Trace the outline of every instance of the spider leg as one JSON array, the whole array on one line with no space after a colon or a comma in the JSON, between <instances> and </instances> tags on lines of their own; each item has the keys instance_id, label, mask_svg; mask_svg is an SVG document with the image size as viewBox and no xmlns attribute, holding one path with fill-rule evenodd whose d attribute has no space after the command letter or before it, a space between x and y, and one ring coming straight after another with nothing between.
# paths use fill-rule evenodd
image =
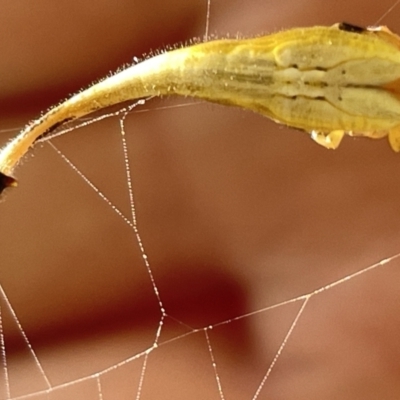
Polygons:
<instances>
[{"instance_id":1,"label":"spider leg","mask_svg":"<svg viewBox=\"0 0 400 400\"><path fill-rule=\"evenodd\" d=\"M391 148L396 152L400 152L400 126L397 126L389 131L388 138Z\"/></svg>"}]
</instances>

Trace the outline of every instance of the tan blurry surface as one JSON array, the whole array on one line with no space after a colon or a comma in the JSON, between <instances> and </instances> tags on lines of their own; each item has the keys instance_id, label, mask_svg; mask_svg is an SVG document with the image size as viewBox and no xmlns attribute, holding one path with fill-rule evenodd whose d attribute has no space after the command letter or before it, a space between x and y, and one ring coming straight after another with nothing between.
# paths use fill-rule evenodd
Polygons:
<instances>
[{"instance_id":1,"label":"tan blurry surface","mask_svg":"<svg viewBox=\"0 0 400 400\"><path fill-rule=\"evenodd\" d=\"M346 138L338 150L330 152L316 145L303 133L282 128L259 116L237 110L204 104L130 115L127 125L139 226L155 279L168 314L194 327L206 326L304 294L400 251L400 212L399 155L393 154L385 140L375 141ZM0 204L0 280L53 385L87 376L136 354L152 344L161 313L130 228L47 146L40 146L17 172L21 187L8 193L6 200ZM147 50L204 34L206 1L177 1L121 2L81 3L73 7L70 2L42 2L35 8L2 1L0 17L2 57L0 63L1 76L7 76L1 91L1 128L21 126L53 102ZM393 262L312 299L259 397L275 399L354 399L396 398L400 394L398 362L399 302L399 263ZM299 307L298 303L215 328L210 334L226 399L251 398L272 360ZM392 0L368 4L361 1L256 1L242 2L212 1L211 32L249 35L292 26L330 24L344 20L359 25L373 24L392 4ZM150 355L143 388L143 399L211 399L219 397L204 334L197 334L161 347ZM130 215L117 118L62 137L54 143L126 214ZM46 388L2 302L12 393L13 397ZM124 399L136 393L142 358L101 378L105 399ZM94 380L50 394L50 399L97 399ZM161 341L185 332L185 328L167 319ZM400 9L396 9L382 22L395 30L399 25ZM184 101L165 99L144 107L170 106Z\"/></svg>"}]
</instances>

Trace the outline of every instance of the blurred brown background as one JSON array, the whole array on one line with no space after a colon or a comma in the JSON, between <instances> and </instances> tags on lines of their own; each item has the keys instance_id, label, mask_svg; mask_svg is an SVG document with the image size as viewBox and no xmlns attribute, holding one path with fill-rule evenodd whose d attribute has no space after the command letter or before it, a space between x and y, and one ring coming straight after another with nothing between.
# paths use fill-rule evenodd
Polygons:
<instances>
[{"instance_id":1,"label":"blurred brown background","mask_svg":"<svg viewBox=\"0 0 400 400\"><path fill-rule=\"evenodd\" d=\"M132 113L126 121L139 228L167 315L160 342L189 331L185 325L200 328L252 312L311 291L400 251L400 181L400 157L391 151L386 141L345 138L339 150L330 152L312 142L304 133L286 129L250 112L180 99L165 99L148 102L143 108L149 112ZM131 229L111 210L48 145L39 145L17 171L20 187L9 192L0 206L0 281L53 386L93 374L141 352L153 344L161 312ZM205 34L206 0L59 2L42 1L36 3L0 1L0 122L2 142L53 104L140 55ZM386 399L399 397L399 263L395 261L311 299L260 395L261 399ZM209 335L226 399L251 399L301 305L296 303L215 327ZM231 1L211 1L210 33L247 36L287 28L345 21L363 26L372 25L394 2L390 0L375 2L356 1ZM141 399L218 399L219 395L204 333L197 333L160 347L149 355ZM53 141L129 218L130 211L118 121L115 117ZM1 303L12 397L47 388L3 299ZM135 398L143 359L138 359L101 377L104 399ZM40 399L98 399L95 379L36 397ZM400 8L394 9L382 22L396 32L400 18ZM0 398L5 398L5 380L0 377Z\"/></svg>"}]
</instances>

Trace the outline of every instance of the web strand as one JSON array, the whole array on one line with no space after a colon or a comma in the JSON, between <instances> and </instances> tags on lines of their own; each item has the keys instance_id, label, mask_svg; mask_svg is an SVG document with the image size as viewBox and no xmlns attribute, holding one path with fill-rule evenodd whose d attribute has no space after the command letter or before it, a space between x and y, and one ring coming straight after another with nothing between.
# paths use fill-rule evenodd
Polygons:
<instances>
[{"instance_id":1,"label":"web strand","mask_svg":"<svg viewBox=\"0 0 400 400\"><path fill-rule=\"evenodd\" d=\"M385 13L373 24L376 26L378 26L389 14L393 12L393 10L397 7L400 2L400 0L397 0L393 5L389 7Z\"/></svg>"},{"instance_id":2,"label":"web strand","mask_svg":"<svg viewBox=\"0 0 400 400\"><path fill-rule=\"evenodd\" d=\"M125 164L126 180L128 188L130 208L131 210L132 226L136 239L136 241L139 247L143 261L145 265L153 287L153 290L156 296L163 317L165 315L165 311L160 295L160 293L156 284L150 265L148 257L145 250L141 236L139 232L136 214L136 209L134 200L132 183L130 163L129 160L128 149L126 139L125 124L125 119L130 110L135 107L139 104L144 104L143 102L139 102L131 106L124 115L120 119L120 126L121 138L123 150L123 155Z\"/></svg>"},{"instance_id":3,"label":"web strand","mask_svg":"<svg viewBox=\"0 0 400 400\"><path fill-rule=\"evenodd\" d=\"M39 371L48 389L52 388L50 381L47 376L38 357L31 344L26 333L21 324L18 317L7 296L1 284L0 287L0 294L6 305L14 321L18 328L19 332L23 338L24 341L31 355L34 360L35 364Z\"/></svg>"},{"instance_id":4,"label":"web strand","mask_svg":"<svg viewBox=\"0 0 400 400\"><path fill-rule=\"evenodd\" d=\"M211 0L207 0L206 22L205 29L204 37L204 41L208 41L209 39L209 30L211 11Z\"/></svg>"},{"instance_id":5,"label":"web strand","mask_svg":"<svg viewBox=\"0 0 400 400\"><path fill-rule=\"evenodd\" d=\"M8 373L7 360L5 341L3 329L3 323L2 312L1 301L0 304L0 350L2 363L4 378L6 399L11 399L10 385Z\"/></svg>"},{"instance_id":6,"label":"web strand","mask_svg":"<svg viewBox=\"0 0 400 400\"><path fill-rule=\"evenodd\" d=\"M300 309L290 327L282 342L271 363L265 375L256 391L255 396L254 394L253 400L257 400L264 386L272 371L282 353L300 318L303 313L308 302L311 297L312 296L308 296L303 303Z\"/></svg>"},{"instance_id":7,"label":"web strand","mask_svg":"<svg viewBox=\"0 0 400 400\"><path fill-rule=\"evenodd\" d=\"M97 374L96 379L98 394L98 400L104 400L103 398L103 394L101 382L101 378L99 374L98 376Z\"/></svg>"},{"instance_id":8,"label":"web strand","mask_svg":"<svg viewBox=\"0 0 400 400\"><path fill-rule=\"evenodd\" d=\"M204 333L206 338L208 350L209 351L213 369L217 384L218 388L219 395L221 400L225 400L225 397L222 389L222 385L220 377L218 373L217 367L217 363L216 363L213 350L210 339L208 334L208 330L213 328L211 327L204 329Z\"/></svg>"}]
</instances>

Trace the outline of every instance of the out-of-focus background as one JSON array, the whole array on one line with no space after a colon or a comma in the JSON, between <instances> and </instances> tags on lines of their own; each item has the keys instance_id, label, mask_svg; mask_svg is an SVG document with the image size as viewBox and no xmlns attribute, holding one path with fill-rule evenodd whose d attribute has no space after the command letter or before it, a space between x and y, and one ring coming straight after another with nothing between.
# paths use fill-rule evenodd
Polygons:
<instances>
[{"instance_id":1,"label":"out-of-focus background","mask_svg":"<svg viewBox=\"0 0 400 400\"><path fill-rule=\"evenodd\" d=\"M160 343L186 333L192 328L215 326L208 335L225 399L252 399L300 307L300 302L262 312L265 307L305 294L400 251L400 156L393 153L385 140L345 138L338 151L328 151L312 142L305 133L287 129L251 112L181 99L162 99L149 102L128 117L126 123L139 228L158 290L168 316L161 332ZM94 374L144 351L153 344L162 313L131 229L47 144L37 146L16 172L20 185L0 203L0 282L53 387L92 375L88 380L34 397L40 399L135 399L141 374L144 356L100 376L101 392ZM206 0L58 2L44 0L36 3L0 1L0 137L2 143L50 106L138 56L204 35L206 23ZM400 397L399 344L400 263L393 261L311 299L258 398L266 399L384 399ZM374 24L393 4L394 0L367 2L359 0L246 1L211 0L210 34L248 36L296 26L327 25L343 21L363 26ZM201 332L172 341L151 352L147 360L140 399L219 399L220 395L205 334ZM128 217L130 212L118 118L112 118L54 140L54 144ZM3 296L0 300L11 398L46 389L46 381L30 353ZM400 6L387 15L382 22L396 32L400 20ZM5 375L0 373L0 399L7 398Z\"/></svg>"}]
</instances>

